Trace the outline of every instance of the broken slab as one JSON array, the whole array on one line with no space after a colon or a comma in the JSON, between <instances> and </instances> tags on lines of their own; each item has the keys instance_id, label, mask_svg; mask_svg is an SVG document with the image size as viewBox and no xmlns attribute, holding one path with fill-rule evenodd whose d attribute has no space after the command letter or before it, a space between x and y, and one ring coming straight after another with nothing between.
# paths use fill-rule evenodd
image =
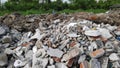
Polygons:
<instances>
[{"instance_id":1,"label":"broken slab","mask_svg":"<svg viewBox=\"0 0 120 68\"><path fill-rule=\"evenodd\" d=\"M109 33L111 32L107 29L103 28L99 28L99 33L100 31L101 36L108 39L112 37L112 34Z\"/></svg>"},{"instance_id":2,"label":"broken slab","mask_svg":"<svg viewBox=\"0 0 120 68\"><path fill-rule=\"evenodd\" d=\"M105 51L102 47L101 49L96 50L92 52L89 53L91 54L89 54L92 58L96 58L100 57L104 55Z\"/></svg>"},{"instance_id":3,"label":"broken slab","mask_svg":"<svg viewBox=\"0 0 120 68\"><path fill-rule=\"evenodd\" d=\"M85 30L85 35L90 36L100 36L101 35L99 31L100 30L87 30L86 32Z\"/></svg>"},{"instance_id":4,"label":"broken slab","mask_svg":"<svg viewBox=\"0 0 120 68\"><path fill-rule=\"evenodd\" d=\"M63 55L63 57L61 61L66 61L78 55L79 55L80 51L80 50L81 49L75 48L71 50L70 51Z\"/></svg>"},{"instance_id":5,"label":"broken slab","mask_svg":"<svg viewBox=\"0 0 120 68\"><path fill-rule=\"evenodd\" d=\"M47 51L47 54L51 56L61 58L63 54L63 51L62 51L58 49L54 49L50 47Z\"/></svg>"}]
</instances>

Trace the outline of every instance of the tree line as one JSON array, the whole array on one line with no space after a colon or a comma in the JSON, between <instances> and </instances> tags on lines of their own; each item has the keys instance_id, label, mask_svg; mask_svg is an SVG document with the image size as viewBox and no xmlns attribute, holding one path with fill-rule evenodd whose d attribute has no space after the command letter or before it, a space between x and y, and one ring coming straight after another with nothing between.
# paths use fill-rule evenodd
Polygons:
<instances>
[{"instance_id":1,"label":"tree line","mask_svg":"<svg viewBox=\"0 0 120 68\"><path fill-rule=\"evenodd\" d=\"M91 9L104 9L108 10L110 6L114 5L115 4L120 4L120 0L108 0L105 2L100 0L98 3L94 0L70 0L71 3L70 4L66 3L64 3L60 0L57 0L53 2L50 1L52 0L41 0L41 4L39 0L8 0L7 2L1 5L0 10L4 10L15 11L19 11L34 10L45 10L43 11L53 10L60 11L66 9L75 10L80 9L84 10Z\"/></svg>"}]
</instances>

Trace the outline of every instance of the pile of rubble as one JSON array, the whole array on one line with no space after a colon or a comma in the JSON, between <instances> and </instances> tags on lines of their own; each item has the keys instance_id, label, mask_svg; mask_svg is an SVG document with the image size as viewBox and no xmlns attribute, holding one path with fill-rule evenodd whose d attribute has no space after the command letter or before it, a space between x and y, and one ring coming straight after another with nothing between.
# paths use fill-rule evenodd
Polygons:
<instances>
[{"instance_id":1,"label":"pile of rubble","mask_svg":"<svg viewBox=\"0 0 120 68\"><path fill-rule=\"evenodd\" d=\"M38 28L39 21L40 22L44 22L46 26L49 26L51 23L52 22L57 19L60 19L61 22L66 21L64 22L70 21L71 17L73 21L74 20L84 19L89 20L99 24L101 23L113 25L119 25L120 23L120 11L119 9L117 10L110 10L105 13L101 13L95 14L94 13L82 12L70 14L63 14L65 13L61 14L44 14L40 15L36 14L37 15L33 14L35 15L28 15L24 16L19 13L7 14L3 16L0 17L0 24L3 24L8 26L8 27L16 29L21 32L22 31L33 31L37 28Z\"/></svg>"},{"instance_id":2,"label":"pile of rubble","mask_svg":"<svg viewBox=\"0 0 120 68\"><path fill-rule=\"evenodd\" d=\"M90 21L92 20L96 20L98 18L94 17L90 18L90 17L86 19L74 16L62 14L60 15L56 14L46 15L33 15L23 16L19 14L14 14L8 15L1 17L0 18L0 24L1 22L0 29L0 68L119 68L120 66L120 27L118 26L113 26L109 24L99 23L97 24L93 22L95 21ZM88 20L88 19L92 19L91 20Z\"/></svg>"}]
</instances>

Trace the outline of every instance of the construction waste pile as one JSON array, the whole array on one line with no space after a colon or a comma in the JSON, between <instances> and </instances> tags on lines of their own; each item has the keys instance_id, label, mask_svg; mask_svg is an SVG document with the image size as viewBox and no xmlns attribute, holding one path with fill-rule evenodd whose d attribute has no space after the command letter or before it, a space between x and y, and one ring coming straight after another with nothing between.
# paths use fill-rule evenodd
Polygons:
<instances>
[{"instance_id":1,"label":"construction waste pile","mask_svg":"<svg viewBox=\"0 0 120 68\"><path fill-rule=\"evenodd\" d=\"M92 13L83 12L71 14L54 14L32 15L28 15L24 16L18 13L8 14L10 15L5 15L0 17L0 68L120 68L120 17L120 10L115 10L117 11L108 11L110 12L96 14Z\"/></svg>"}]
</instances>

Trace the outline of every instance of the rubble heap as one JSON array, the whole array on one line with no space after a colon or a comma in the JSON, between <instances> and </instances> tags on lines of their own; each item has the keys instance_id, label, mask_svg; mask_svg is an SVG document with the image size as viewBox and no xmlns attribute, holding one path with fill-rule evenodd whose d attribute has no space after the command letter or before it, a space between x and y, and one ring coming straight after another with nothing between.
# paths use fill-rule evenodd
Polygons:
<instances>
[{"instance_id":1,"label":"rubble heap","mask_svg":"<svg viewBox=\"0 0 120 68\"><path fill-rule=\"evenodd\" d=\"M24 17L20 15L18 14L14 14L4 17L0 17L1 21L0 30L0 67L3 68L119 68L120 66L120 27L118 26L108 24L100 23L97 24L92 21L84 19L78 19L69 15L52 15L54 14L48 15L32 15L26 16ZM10 17L11 18L6 18L6 17ZM20 20L19 18L23 17Z\"/></svg>"},{"instance_id":2,"label":"rubble heap","mask_svg":"<svg viewBox=\"0 0 120 68\"><path fill-rule=\"evenodd\" d=\"M59 19L62 21L60 22L66 21L66 22L70 20L72 17L73 19L71 20L75 20L84 19L89 20L99 24L101 23L113 25L119 25L120 23L120 18L119 20L120 16L120 11L119 9L117 10L110 10L105 13L101 13L95 14L94 13L82 12L70 14L47 14L37 15L39 14L28 15L24 16L19 13L6 14L6 15L0 17L0 24L2 24L6 25L10 28L12 28L16 29L21 32L22 31L33 31L33 33L35 29L38 28L39 22L44 22L45 24L45 25L49 26L53 20Z\"/></svg>"}]
</instances>

